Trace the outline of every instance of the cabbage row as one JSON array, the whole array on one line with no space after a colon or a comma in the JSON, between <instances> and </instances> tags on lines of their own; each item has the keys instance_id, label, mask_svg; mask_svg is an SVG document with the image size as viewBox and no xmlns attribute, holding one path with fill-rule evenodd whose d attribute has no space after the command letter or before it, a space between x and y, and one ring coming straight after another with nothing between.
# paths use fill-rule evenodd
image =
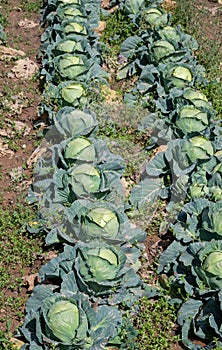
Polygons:
<instances>
[{"instance_id":1,"label":"cabbage row","mask_svg":"<svg viewBox=\"0 0 222 350\"><path fill-rule=\"evenodd\" d=\"M137 35L128 38L122 43L120 52L128 62L120 69L118 76L120 80L135 75L139 77L136 86L124 96L127 104L134 105L139 101L146 107L153 105L154 113L150 113L141 123L140 130L151 131L152 147L164 146L165 151L158 152L148 163L139 183L132 189L130 200L132 206L141 209L148 203L158 198L167 199L168 209L175 214L179 205L180 210L174 223L169 226L175 239L159 258L158 272L172 296L171 302L179 304L178 321L182 328L182 341L188 349L212 349L216 347L214 339L219 339L218 344L222 345L222 296L221 292L222 282L222 227L221 223L222 213L222 142L220 121L214 120L214 112L206 97L197 87L202 83L207 84L204 75L204 69L195 59L194 52L198 47L194 39L177 28L171 27L169 15L154 1L150 9L144 10L144 2L127 0L122 5L122 9L139 28ZM197 344L193 339L199 339L209 344L205 347ZM151 99L154 94L155 100Z\"/></svg>"},{"instance_id":2,"label":"cabbage row","mask_svg":"<svg viewBox=\"0 0 222 350\"><path fill-rule=\"evenodd\" d=\"M98 22L100 17L100 2L97 0L89 1L85 0L67 1L49 1L43 13L42 20L42 24L47 27L42 37L42 43L40 49L40 54L42 57L42 62L41 79L44 84L43 102L40 108L40 114L47 113L52 122L53 117L56 111L66 106L70 106L78 108L82 108L90 103L90 92L94 91L99 87L102 82L106 83L109 74L102 69L101 45L98 40L98 36L95 30L98 26Z\"/></svg>"},{"instance_id":3,"label":"cabbage row","mask_svg":"<svg viewBox=\"0 0 222 350\"><path fill-rule=\"evenodd\" d=\"M26 316L23 324L19 330L19 336L25 341L21 349L59 349L63 350L82 349L129 348L127 343L137 335L133 326L125 314L144 293L145 288L137 273L140 266L139 259L145 238L145 233L131 224L124 211L124 195L121 180L124 168L124 162L122 158L110 152L106 144L96 137L97 123L94 113L88 110L80 110L88 101L88 91L106 78L107 74L102 71L98 39L94 29L98 24L100 5L98 1L54 1L50 1L44 10L42 22L47 28L42 38L41 52L43 60L41 75L45 85L44 97L45 101L40 110L48 113L52 124L46 134L45 141L47 145L46 151L38 160L35 168L33 187L29 190L28 201L38 205L38 218L29 224L29 232L45 235L46 245L56 244L62 252L41 268L39 275L39 284L34 288L26 306Z\"/></svg>"}]
</instances>

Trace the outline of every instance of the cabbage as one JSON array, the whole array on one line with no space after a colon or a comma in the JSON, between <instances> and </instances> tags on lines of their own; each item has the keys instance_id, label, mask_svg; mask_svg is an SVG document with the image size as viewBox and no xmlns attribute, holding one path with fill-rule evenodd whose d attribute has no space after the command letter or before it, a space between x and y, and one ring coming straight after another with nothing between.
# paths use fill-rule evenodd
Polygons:
<instances>
[{"instance_id":1,"label":"cabbage","mask_svg":"<svg viewBox=\"0 0 222 350\"><path fill-rule=\"evenodd\" d=\"M98 238L103 237L112 239L117 237L119 232L120 227L120 223L119 222L118 217L115 212L107 208L103 207L98 207L89 211L82 219L82 229L85 235L90 238Z\"/></svg>"},{"instance_id":2,"label":"cabbage","mask_svg":"<svg viewBox=\"0 0 222 350\"><path fill-rule=\"evenodd\" d=\"M78 137L80 138L75 138L70 141L69 142L66 146L64 153L64 159L66 160L69 165L75 162L76 160L80 160L86 162L94 162L96 159L96 154L94 146L88 139L82 138Z\"/></svg>"},{"instance_id":3,"label":"cabbage","mask_svg":"<svg viewBox=\"0 0 222 350\"><path fill-rule=\"evenodd\" d=\"M152 49L153 55L156 61L158 62L160 61L171 54L175 52L175 49L173 45L169 42L165 40L158 40L153 44Z\"/></svg>"},{"instance_id":4,"label":"cabbage","mask_svg":"<svg viewBox=\"0 0 222 350\"><path fill-rule=\"evenodd\" d=\"M179 115L176 121L176 125L186 134L194 132L201 132L207 128L209 123L209 116L207 111L204 111L193 106L185 106L180 109L179 114Z\"/></svg>"},{"instance_id":5,"label":"cabbage","mask_svg":"<svg viewBox=\"0 0 222 350\"><path fill-rule=\"evenodd\" d=\"M77 83L73 83L69 85L67 85L61 89L61 96L66 103L72 104L78 99L84 95L85 91L82 85Z\"/></svg>"}]
</instances>

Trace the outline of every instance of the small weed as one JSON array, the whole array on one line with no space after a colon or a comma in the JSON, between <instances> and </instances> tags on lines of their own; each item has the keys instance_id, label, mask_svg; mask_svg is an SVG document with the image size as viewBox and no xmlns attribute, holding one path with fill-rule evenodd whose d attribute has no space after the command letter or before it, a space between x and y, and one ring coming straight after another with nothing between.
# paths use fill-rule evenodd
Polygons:
<instances>
[{"instance_id":1,"label":"small weed","mask_svg":"<svg viewBox=\"0 0 222 350\"><path fill-rule=\"evenodd\" d=\"M222 347L221 342L220 344L218 339L214 339L214 342L216 347L214 347L214 350L222 350Z\"/></svg>"},{"instance_id":2,"label":"small weed","mask_svg":"<svg viewBox=\"0 0 222 350\"><path fill-rule=\"evenodd\" d=\"M143 206L141 206L139 210L136 208L132 207L130 211L127 212L127 214L130 219L136 226L140 227L144 230L146 231L148 236L153 236L155 235L160 236L162 232L161 231L161 226L164 222L165 210L166 204L164 201L160 200L155 200L153 203L146 201Z\"/></svg>"},{"instance_id":3,"label":"small weed","mask_svg":"<svg viewBox=\"0 0 222 350\"><path fill-rule=\"evenodd\" d=\"M106 140L111 151L122 156L126 162L126 166L124 176L129 179L135 181L139 175L140 171L142 170L143 164L150 157L151 153L145 150L148 140L148 136L138 131L138 123L148 112L139 106L132 108L120 103L116 104L112 104L104 104L98 105L94 108L99 124L98 136Z\"/></svg>"},{"instance_id":4,"label":"small weed","mask_svg":"<svg viewBox=\"0 0 222 350\"><path fill-rule=\"evenodd\" d=\"M13 350L14 348L12 342L11 343L10 339L12 336L12 335L10 331L10 321L8 320L6 324L6 330L4 331L3 332L0 328L0 339L1 349L4 350Z\"/></svg>"},{"instance_id":5,"label":"small weed","mask_svg":"<svg viewBox=\"0 0 222 350\"><path fill-rule=\"evenodd\" d=\"M17 204L16 208L11 210L0 208L0 258L1 262L0 273L0 317L5 319L7 322L7 310L10 309L12 314L13 309L13 316L19 321L23 316L24 297L19 296L19 293L22 287L22 276L26 267L32 266L37 256L42 253L42 244L39 239L27 237L25 226L29 221L33 219L34 214L31 208L27 207L23 204Z\"/></svg>"},{"instance_id":6,"label":"small weed","mask_svg":"<svg viewBox=\"0 0 222 350\"><path fill-rule=\"evenodd\" d=\"M111 49L109 53L111 57L117 56L119 53L121 43L128 37L132 35L135 35L138 29L135 26L131 21L128 16L124 15L121 11L117 10L112 15L107 18L103 18L102 20L106 21L106 27L101 36L100 41L103 42L108 45Z\"/></svg>"},{"instance_id":7,"label":"small weed","mask_svg":"<svg viewBox=\"0 0 222 350\"><path fill-rule=\"evenodd\" d=\"M21 4L23 11L28 12L32 12L32 13L34 12L38 13L42 7L42 2L43 4L42 0L21 0Z\"/></svg>"},{"instance_id":8,"label":"small weed","mask_svg":"<svg viewBox=\"0 0 222 350\"><path fill-rule=\"evenodd\" d=\"M202 92L207 96L208 100L212 102L213 109L215 110L215 118L217 119L221 119L222 117L222 98L221 100L222 92L222 79L217 79L215 80L209 81L208 84L202 85L199 87Z\"/></svg>"},{"instance_id":9,"label":"small weed","mask_svg":"<svg viewBox=\"0 0 222 350\"><path fill-rule=\"evenodd\" d=\"M1 24L4 28L8 23L8 17L5 15L1 13L0 14L0 26Z\"/></svg>"},{"instance_id":10,"label":"small weed","mask_svg":"<svg viewBox=\"0 0 222 350\"><path fill-rule=\"evenodd\" d=\"M164 298L160 298L160 299L156 301L150 300L145 297L140 300L140 311L138 315L134 321L135 326L138 331L138 341L140 345L140 350L167 350L172 349L173 344L180 340L179 336L175 335L176 311L174 307L170 305Z\"/></svg>"}]
</instances>

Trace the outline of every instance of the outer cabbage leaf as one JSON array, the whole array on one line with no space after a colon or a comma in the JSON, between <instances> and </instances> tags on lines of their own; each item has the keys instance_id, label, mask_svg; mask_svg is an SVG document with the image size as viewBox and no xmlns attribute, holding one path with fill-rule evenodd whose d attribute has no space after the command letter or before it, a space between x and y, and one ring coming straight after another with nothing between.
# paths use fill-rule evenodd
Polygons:
<instances>
[{"instance_id":1,"label":"outer cabbage leaf","mask_svg":"<svg viewBox=\"0 0 222 350\"><path fill-rule=\"evenodd\" d=\"M205 199L196 199L189 203L185 204L182 211L178 217L178 221L173 225L171 226L174 234L178 240L181 240L185 242L191 242L196 240L201 241L208 241L221 239L220 224L221 202L214 203Z\"/></svg>"},{"instance_id":2,"label":"outer cabbage leaf","mask_svg":"<svg viewBox=\"0 0 222 350\"><path fill-rule=\"evenodd\" d=\"M190 298L183 304L179 311L178 316L178 321L182 329L182 341L185 346L189 349L193 350L206 349L214 349L217 345L217 347L222 345L222 341L218 341L216 345L214 339L216 338L221 339L221 328L222 306L221 300L222 298L221 291L219 294L205 300L198 300ZM191 340L195 337L209 344L205 346L198 345Z\"/></svg>"},{"instance_id":3,"label":"outer cabbage leaf","mask_svg":"<svg viewBox=\"0 0 222 350\"><path fill-rule=\"evenodd\" d=\"M65 350L82 348L95 350L102 346L104 347L108 340L117 335L117 330L122 321L120 312L115 307L102 306L98 307L96 312L91 306L87 297L80 293L72 293L67 291L60 294L49 290L52 286L40 286L35 287L26 309L27 314L23 325L19 330L19 334L25 338L27 343L20 349L27 349L27 345L30 350L39 349L49 349L53 344L60 347ZM47 292L48 296L43 301L41 305L35 302L39 299L39 294L46 295Z\"/></svg>"},{"instance_id":4,"label":"outer cabbage leaf","mask_svg":"<svg viewBox=\"0 0 222 350\"><path fill-rule=\"evenodd\" d=\"M52 205L50 209L42 208L41 213L45 220L45 228L46 232L49 232L46 238L47 244L52 244L61 241L65 241L72 244L79 240L84 242L88 242L94 239L106 242L110 244L117 244L127 242L142 242L145 238L145 232L137 228L132 228L130 223L125 214L114 206L107 202L92 202L84 200L76 200L71 206L70 208L65 208L60 205Z\"/></svg>"},{"instance_id":5,"label":"outer cabbage leaf","mask_svg":"<svg viewBox=\"0 0 222 350\"><path fill-rule=\"evenodd\" d=\"M191 243L185 246L179 242L175 241L164 251L159 260L159 267L158 269L159 273L165 273L171 290L173 294L179 296L180 293L184 294L187 293L191 296L195 296L197 298L204 298L212 295L221 290L222 284L221 264L222 240L208 242L208 241Z\"/></svg>"},{"instance_id":6,"label":"outer cabbage leaf","mask_svg":"<svg viewBox=\"0 0 222 350\"><path fill-rule=\"evenodd\" d=\"M196 132L196 133L200 133L206 129L209 125L210 121L210 115L208 111L209 110L202 110L197 108L193 106L185 106L180 109L176 122L176 125L185 133L183 134L188 134Z\"/></svg>"},{"instance_id":7,"label":"outer cabbage leaf","mask_svg":"<svg viewBox=\"0 0 222 350\"><path fill-rule=\"evenodd\" d=\"M62 134L63 140L71 137L84 136L88 136L93 134L97 127L98 123L96 117L94 113L90 111L83 111L75 109L71 107L64 107L57 113L54 119L55 128L58 134Z\"/></svg>"},{"instance_id":8,"label":"outer cabbage leaf","mask_svg":"<svg viewBox=\"0 0 222 350\"><path fill-rule=\"evenodd\" d=\"M130 254L130 260L124 252L124 247L112 246L99 242L92 242L90 243L77 243L75 247L65 246L64 252L59 255L41 268L39 275L42 282L45 280L50 281L53 285L58 279L61 279L61 291L71 291L73 292L80 291L92 297L98 298L99 297L103 299L95 299L95 302L102 304L107 303L111 305L122 302L131 303L142 294L140 278L136 274L130 262L134 254Z\"/></svg>"}]
</instances>

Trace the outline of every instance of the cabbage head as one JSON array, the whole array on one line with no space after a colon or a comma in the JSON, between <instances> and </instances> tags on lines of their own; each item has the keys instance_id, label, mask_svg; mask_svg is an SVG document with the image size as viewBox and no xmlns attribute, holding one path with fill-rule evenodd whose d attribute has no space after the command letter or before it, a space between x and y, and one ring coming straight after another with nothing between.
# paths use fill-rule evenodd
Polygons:
<instances>
[{"instance_id":1,"label":"cabbage head","mask_svg":"<svg viewBox=\"0 0 222 350\"><path fill-rule=\"evenodd\" d=\"M67 86L62 87L61 85L61 96L63 100L62 104L68 105L66 104L72 104L74 105L77 101L80 98L85 94L85 90L83 86L80 84L76 83L73 83L69 84L64 84Z\"/></svg>"},{"instance_id":2,"label":"cabbage head","mask_svg":"<svg viewBox=\"0 0 222 350\"><path fill-rule=\"evenodd\" d=\"M209 108L210 106L210 105L206 96L201 92L197 90L189 89L186 92L185 90L183 97L188 100L192 102L197 108L202 107Z\"/></svg>"},{"instance_id":3,"label":"cabbage head","mask_svg":"<svg viewBox=\"0 0 222 350\"><path fill-rule=\"evenodd\" d=\"M79 319L79 311L77 306L73 303L69 301L65 300L59 300L54 303L49 309L47 316L48 325L52 332L54 336L62 342L67 344L72 343L76 336L76 330L78 329L80 320Z\"/></svg>"},{"instance_id":4,"label":"cabbage head","mask_svg":"<svg viewBox=\"0 0 222 350\"><path fill-rule=\"evenodd\" d=\"M79 20L84 20L84 15L83 11L81 11L79 6L74 5L62 6L64 5L57 7L57 14L61 22L64 20L74 20L74 19L78 21Z\"/></svg>"},{"instance_id":5,"label":"cabbage head","mask_svg":"<svg viewBox=\"0 0 222 350\"><path fill-rule=\"evenodd\" d=\"M146 10L142 16L142 21L144 21L144 22L152 27L156 27L164 26L167 24L168 20L168 14L164 10L156 8L151 8L147 10Z\"/></svg>"},{"instance_id":6,"label":"cabbage head","mask_svg":"<svg viewBox=\"0 0 222 350\"><path fill-rule=\"evenodd\" d=\"M85 235L88 237L94 238L103 237L112 239L113 238L115 239L118 235L120 227L120 224L116 212L108 208L100 206L92 209L82 218L82 229Z\"/></svg>"},{"instance_id":7,"label":"cabbage head","mask_svg":"<svg viewBox=\"0 0 222 350\"><path fill-rule=\"evenodd\" d=\"M56 56L61 55L67 53L67 54L79 52L83 53L84 51L80 41L76 41L76 39L71 37L68 39L62 39L55 43L52 48L53 55Z\"/></svg>"},{"instance_id":8,"label":"cabbage head","mask_svg":"<svg viewBox=\"0 0 222 350\"><path fill-rule=\"evenodd\" d=\"M209 113L206 111L198 108L194 106L188 105L189 106L184 106L180 109L176 122L177 127L182 130L184 134L187 134L195 132L201 133L203 131L208 127L209 123Z\"/></svg>"},{"instance_id":9,"label":"cabbage head","mask_svg":"<svg viewBox=\"0 0 222 350\"><path fill-rule=\"evenodd\" d=\"M155 42L152 47L152 51L154 58L157 62L160 62L165 58L171 54L175 52L175 48L174 47L169 41L163 40L159 40Z\"/></svg>"},{"instance_id":10,"label":"cabbage head","mask_svg":"<svg viewBox=\"0 0 222 350\"><path fill-rule=\"evenodd\" d=\"M66 161L68 165L70 165L77 161L90 162L94 162L96 159L96 153L95 148L92 142L91 142L87 139L82 137L78 137L73 139L69 141L65 148L64 153L64 158Z\"/></svg>"},{"instance_id":11,"label":"cabbage head","mask_svg":"<svg viewBox=\"0 0 222 350\"><path fill-rule=\"evenodd\" d=\"M60 134L62 139L66 139L71 137L86 136L92 135L98 124L95 116L92 112L88 111L87 113L72 107L63 107L55 116L54 121L57 134Z\"/></svg>"},{"instance_id":12,"label":"cabbage head","mask_svg":"<svg viewBox=\"0 0 222 350\"><path fill-rule=\"evenodd\" d=\"M48 233L46 237L46 244L49 245L59 242L67 242L72 244L78 241L86 242L90 242L93 240L101 241L116 245L117 244L127 242L132 243L139 242L143 242L146 236L145 232L136 227L132 227L126 215L120 209L107 201L105 202L93 201L85 199L75 199L69 207L63 205L58 203L51 203L50 208L43 207L41 210L41 216L44 217L45 223L45 231Z\"/></svg>"},{"instance_id":13,"label":"cabbage head","mask_svg":"<svg viewBox=\"0 0 222 350\"><path fill-rule=\"evenodd\" d=\"M210 242L202 249L198 252L199 258L201 262L201 266L200 267L196 267L195 270L197 273L199 277L208 288L213 289L222 289L222 248L221 241L216 241L218 242Z\"/></svg>"},{"instance_id":14,"label":"cabbage head","mask_svg":"<svg viewBox=\"0 0 222 350\"><path fill-rule=\"evenodd\" d=\"M214 203L204 210L202 218L203 222L203 226L206 231L209 231L209 235L211 233L215 233L220 236L222 236L222 219L221 221L222 215L222 201L220 201L215 203Z\"/></svg>"},{"instance_id":15,"label":"cabbage head","mask_svg":"<svg viewBox=\"0 0 222 350\"><path fill-rule=\"evenodd\" d=\"M191 72L190 69L184 66L180 65L179 65L172 69L171 76L171 80L176 88L183 88L187 85L192 82L193 77Z\"/></svg>"},{"instance_id":16,"label":"cabbage head","mask_svg":"<svg viewBox=\"0 0 222 350\"><path fill-rule=\"evenodd\" d=\"M207 197L209 196L210 190L208 187L208 181L206 175L206 170L200 167L192 174L191 181L189 187L189 194L192 199L196 198Z\"/></svg>"},{"instance_id":17,"label":"cabbage head","mask_svg":"<svg viewBox=\"0 0 222 350\"><path fill-rule=\"evenodd\" d=\"M66 291L59 293L54 292L52 286L47 286L39 285L34 289L32 294L28 301L26 308L27 314L23 325L19 330L19 334L23 336L26 340L25 346L20 349L27 349L28 343L31 349L39 348L44 349L48 349L55 346L65 350L74 349L92 349L99 348L110 339L117 335L117 329L121 321L121 317L120 313L115 307L103 306L98 307L96 312L92 307L87 297L80 293L73 293Z\"/></svg>"},{"instance_id":18,"label":"cabbage head","mask_svg":"<svg viewBox=\"0 0 222 350\"><path fill-rule=\"evenodd\" d=\"M129 260L123 249L118 246L108 245L103 242L95 241L87 243L78 242L74 247L65 245L64 252L59 255L47 264L42 267L39 274L42 282L46 280L53 284L61 278L61 291L68 290L74 292L80 291L90 296L95 298L102 297L104 302L111 304L119 303L124 300L129 300L133 299L132 290L134 295L141 292L140 288L141 284L139 277L134 270L133 262L138 258L137 253L131 255ZM99 303L101 300L94 299Z\"/></svg>"},{"instance_id":19,"label":"cabbage head","mask_svg":"<svg viewBox=\"0 0 222 350\"><path fill-rule=\"evenodd\" d=\"M145 238L145 232L138 228L132 227L127 217L120 208L118 208L114 205L108 202L90 202L89 200L76 200L69 209L69 221L74 225L75 237L84 242L88 242L94 240L104 241L110 244L117 244L123 242L143 242Z\"/></svg>"},{"instance_id":20,"label":"cabbage head","mask_svg":"<svg viewBox=\"0 0 222 350\"><path fill-rule=\"evenodd\" d=\"M59 77L69 80L74 80L79 76L86 72L88 69L86 62L84 57L66 54L65 55L61 55L57 57L54 61L55 68Z\"/></svg>"},{"instance_id":21,"label":"cabbage head","mask_svg":"<svg viewBox=\"0 0 222 350\"><path fill-rule=\"evenodd\" d=\"M222 228L220 219L222 214L222 202L220 201L215 203L211 201L204 198L195 198L188 203L184 205L183 210L179 216L177 222L171 226L174 234L178 240L182 240L183 242L202 241L221 240L222 234ZM201 188L201 182L200 184L200 189L196 191L198 195ZM204 195L207 196L207 193Z\"/></svg>"},{"instance_id":22,"label":"cabbage head","mask_svg":"<svg viewBox=\"0 0 222 350\"><path fill-rule=\"evenodd\" d=\"M68 171L67 176L67 180L71 186L74 193L78 196L83 196L88 194L92 194L99 191L101 186L102 186L102 180L100 171L98 170L93 166L89 164L83 164L72 167Z\"/></svg>"},{"instance_id":23,"label":"cabbage head","mask_svg":"<svg viewBox=\"0 0 222 350\"><path fill-rule=\"evenodd\" d=\"M209 295L222 289L222 240L215 241L211 241L208 241L191 243L188 245L184 245L177 241L173 242L160 257L159 264L159 272L166 273L169 277L169 281L172 285L173 288L178 288L177 292L180 293L184 291L192 296Z\"/></svg>"},{"instance_id":24,"label":"cabbage head","mask_svg":"<svg viewBox=\"0 0 222 350\"><path fill-rule=\"evenodd\" d=\"M203 270L207 273L209 273L222 279L222 251L214 251L208 255L204 261L203 265L202 266Z\"/></svg>"},{"instance_id":25,"label":"cabbage head","mask_svg":"<svg viewBox=\"0 0 222 350\"><path fill-rule=\"evenodd\" d=\"M174 47L169 41L163 40L157 40L152 47L153 56L157 62L161 62L161 60L173 53L175 52L175 48Z\"/></svg>"},{"instance_id":26,"label":"cabbage head","mask_svg":"<svg viewBox=\"0 0 222 350\"><path fill-rule=\"evenodd\" d=\"M161 39L169 41L180 42L180 35L178 33L177 29L171 26L166 26L162 29L158 30L158 34L160 35Z\"/></svg>"},{"instance_id":27,"label":"cabbage head","mask_svg":"<svg viewBox=\"0 0 222 350\"><path fill-rule=\"evenodd\" d=\"M77 35L86 36L87 34L87 30L85 26L83 24L75 22L76 21L69 20L71 21L64 21L67 23L64 23L64 34L68 36L73 35Z\"/></svg>"},{"instance_id":28,"label":"cabbage head","mask_svg":"<svg viewBox=\"0 0 222 350\"><path fill-rule=\"evenodd\" d=\"M214 150L211 140L210 142L207 138L200 136L196 136L194 137L189 139L189 140L186 144L186 149L189 157L192 162L199 160L206 160L213 156L214 152Z\"/></svg>"}]
</instances>

